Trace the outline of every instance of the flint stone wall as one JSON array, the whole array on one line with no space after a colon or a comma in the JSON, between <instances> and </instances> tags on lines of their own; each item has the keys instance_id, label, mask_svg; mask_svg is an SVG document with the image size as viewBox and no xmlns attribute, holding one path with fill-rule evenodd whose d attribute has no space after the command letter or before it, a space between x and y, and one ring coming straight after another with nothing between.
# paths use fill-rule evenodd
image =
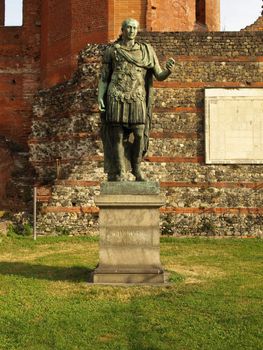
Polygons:
<instances>
[{"instance_id":1,"label":"flint stone wall","mask_svg":"<svg viewBox=\"0 0 263 350\"><path fill-rule=\"evenodd\" d=\"M166 204L161 210L161 225L162 233L178 235L208 235L263 236L262 205L263 165L206 165L204 161L205 148L204 139L204 87L263 87L263 70L262 37L261 32L221 33L214 33L141 33L141 39L151 43L156 50L162 66L170 55L176 59L176 69L166 82L155 82L155 101L149 153L143 162L142 167L149 179L160 181L161 191L166 197ZM100 119L97 107L97 87L102 55L105 45L88 45L79 55L78 68L71 80L47 90L40 91L34 105L34 116L30 143L31 162L38 174L39 181L38 192L39 209L38 233L53 233L92 234L97 232L98 211L94 203L94 195L99 194L99 184L106 179L103 173L103 158L102 145L99 135Z\"/></svg>"}]
</instances>

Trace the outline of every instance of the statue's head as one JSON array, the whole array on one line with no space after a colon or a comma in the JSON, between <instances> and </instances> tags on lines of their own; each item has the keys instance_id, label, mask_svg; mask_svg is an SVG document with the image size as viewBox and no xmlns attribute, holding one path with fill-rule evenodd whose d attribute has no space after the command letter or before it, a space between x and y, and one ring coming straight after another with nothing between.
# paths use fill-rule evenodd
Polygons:
<instances>
[{"instance_id":1,"label":"statue's head","mask_svg":"<svg viewBox=\"0 0 263 350\"><path fill-rule=\"evenodd\" d=\"M121 29L123 32L123 29L127 27L127 26L131 24L136 26L138 31L139 26L139 22L135 19L131 18L128 18L126 19L122 22Z\"/></svg>"},{"instance_id":2,"label":"statue's head","mask_svg":"<svg viewBox=\"0 0 263 350\"><path fill-rule=\"evenodd\" d=\"M136 37L139 27L139 23L136 19L128 18L122 22L121 31L122 29L122 37L126 39L133 39Z\"/></svg>"}]
</instances>

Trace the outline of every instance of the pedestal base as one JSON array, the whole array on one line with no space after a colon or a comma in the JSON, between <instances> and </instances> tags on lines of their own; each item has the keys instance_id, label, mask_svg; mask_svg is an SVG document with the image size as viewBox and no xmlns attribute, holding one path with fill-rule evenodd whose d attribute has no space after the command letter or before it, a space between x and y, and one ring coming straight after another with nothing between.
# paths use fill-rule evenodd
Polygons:
<instances>
[{"instance_id":1,"label":"pedestal base","mask_svg":"<svg viewBox=\"0 0 263 350\"><path fill-rule=\"evenodd\" d=\"M150 283L148 284L155 283L164 283L164 271L159 269L149 269L149 267L135 269L134 266L123 268L115 269L112 267L109 268L100 266L95 270L93 281L95 283L111 284L120 283Z\"/></svg>"},{"instance_id":2,"label":"pedestal base","mask_svg":"<svg viewBox=\"0 0 263 350\"><path fill-rule=\"evenodd\" d=\"M152 182L109 182L101 185L101 195L95 198L96 205L100 208L99 225L100 223L100 237L99 266L94 272L93 279L94 283L164 283L164 272L161 266L160 259L159 228L159 208L164 204L164 200L159 193L159 184Z\"/></svg>"}]
</instances>

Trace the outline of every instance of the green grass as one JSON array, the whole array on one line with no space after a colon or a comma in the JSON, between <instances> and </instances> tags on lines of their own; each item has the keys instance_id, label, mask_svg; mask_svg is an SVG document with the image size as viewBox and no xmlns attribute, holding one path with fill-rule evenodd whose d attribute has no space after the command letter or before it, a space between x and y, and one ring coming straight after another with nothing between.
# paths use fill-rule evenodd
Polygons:
<instances>
[{"instance_id":1,"label":"green grass","mask_svg":"<svg viewBox=\"0 0 263 350\"><path fill-rule=\"evenodd\" d=\"M26 237L2 238L0 245L0 349L39 350L56 349L71 350L76 349L153 350L176 349L187 350L200 349L263 350L263 241L258 239L185 239L161 238L161 259L164 266L169 272L171 284L163 286L96 286L86 283L91 271L98 262L98 239L85 237L67 237L39 238L36 242Z\"/></svg>"}]
</instances>

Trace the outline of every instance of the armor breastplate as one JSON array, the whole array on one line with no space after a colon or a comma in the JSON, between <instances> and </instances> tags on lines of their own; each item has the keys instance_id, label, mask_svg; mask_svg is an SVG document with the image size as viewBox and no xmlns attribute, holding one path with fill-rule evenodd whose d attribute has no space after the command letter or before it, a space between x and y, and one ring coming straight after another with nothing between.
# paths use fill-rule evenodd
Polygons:
<instances>
[{"instance_id":1,"label":"armor breastplate","mask_svg":"<svg viewBox=\"0 0 263 350\"><path fill-rule=\"evenodd\" d=\"M112 98L117 101L119 101L131 103L138 100L145 101L146 96L145 89L145 79L146 69L136 66L136 65L126 61L124 57L122 57L115 49L113 60L113 71L110 84L108 90L108 96ZM131 54L137 55L141 55L141 50L136 50Z\"/></svg>"}]
</instances>

